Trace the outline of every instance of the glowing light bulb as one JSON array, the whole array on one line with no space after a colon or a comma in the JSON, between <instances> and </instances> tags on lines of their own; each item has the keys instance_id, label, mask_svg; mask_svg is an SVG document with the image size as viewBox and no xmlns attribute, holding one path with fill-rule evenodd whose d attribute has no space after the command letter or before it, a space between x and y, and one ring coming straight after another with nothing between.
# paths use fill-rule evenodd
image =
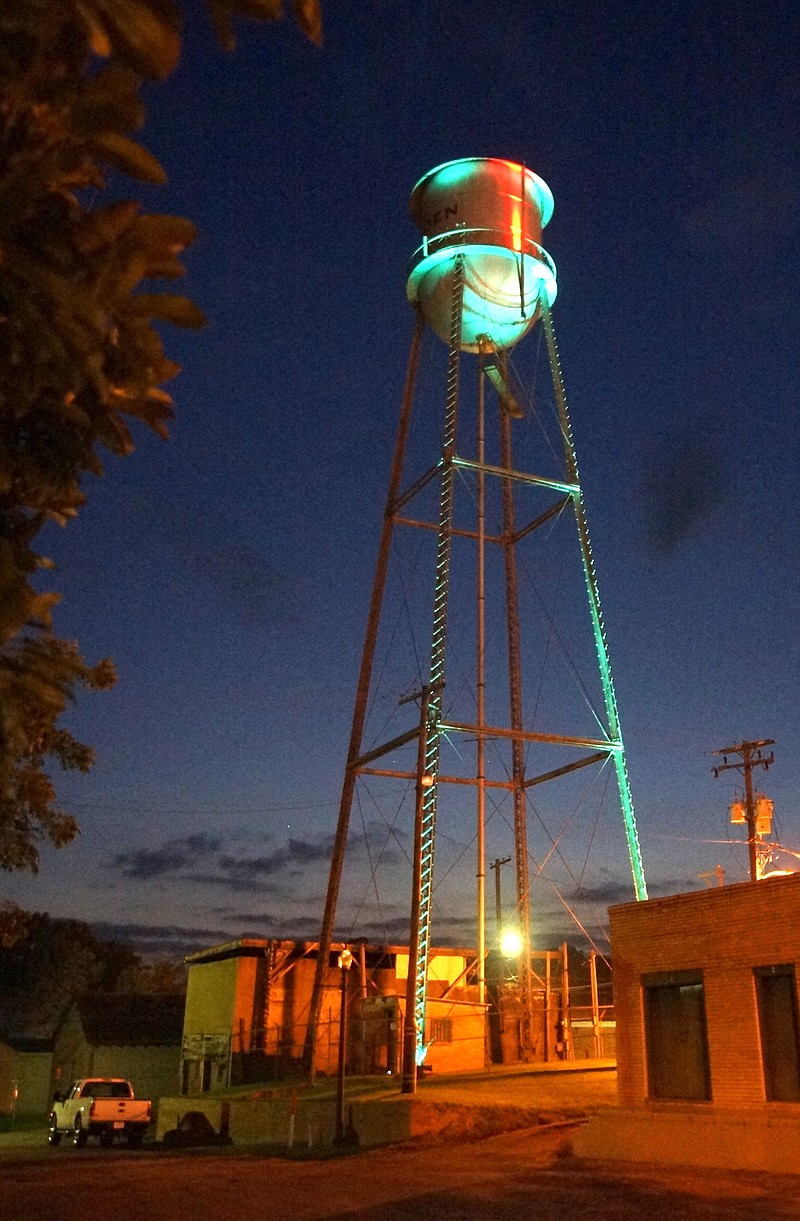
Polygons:
<instances>
[{"instance_id":1,"label":"glowing light bulb","mask_svg":"<svg viewBox=\"0 0 800 1221\"><path fill-rule=\"evenodd\" d=\"M513 929L507 929L502 932L500 943L500 947L502 955L509 958L519 957L522 947L522 940L517 930Z\"/></svg>"}]
</instances>

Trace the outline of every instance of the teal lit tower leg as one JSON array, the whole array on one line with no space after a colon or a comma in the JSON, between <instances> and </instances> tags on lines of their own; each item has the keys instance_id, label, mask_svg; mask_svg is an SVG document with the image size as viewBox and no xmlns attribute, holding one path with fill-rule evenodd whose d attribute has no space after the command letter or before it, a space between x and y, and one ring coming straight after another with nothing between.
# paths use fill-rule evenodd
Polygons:
<instances>
[{"instance_id":1,"label":"teal lit tower leg","mask_svg":"<svg viewBox=\"0 0 800 1221\"><path fill-rule=\"evenodd\" d=\"M431 934L431 914L441 734L441 721L445 665L453 509L461 350L460 339L464 278L463 259L457 258L454 272L450 343L448 361L442 458L440 468L439 516L430 663L429 693L424 706L426 729L423 752L425 785L422 791L416 884L419 892L412 898L417 927L412 929L409 959L409 982L413 978L413 1015L411 986L407 991L406 1024L413 1020L415 1065L403 1064L403 1090L413 1093L416 1070L425 1060L426 991ZM404 1043L406 1058L411 1050L410 1031Z\"/></svg>"},{"instance_id":2,"label":"teal lit tower leg","mask_svg":"<svg viewBox=\"0 0 800 1221\"><path fill-rule=\"evenodd\" d=\"M544 301L541 306L557 410L563 439L568 479L575 486L571 498L577 526L583 566L596 647L607 719L609 740L608 747L614 762L636 897L640 901L648 897L619 719L585 509L580 484L578 468L555 334L549 307Z\"/></svg>"}]
</instances>

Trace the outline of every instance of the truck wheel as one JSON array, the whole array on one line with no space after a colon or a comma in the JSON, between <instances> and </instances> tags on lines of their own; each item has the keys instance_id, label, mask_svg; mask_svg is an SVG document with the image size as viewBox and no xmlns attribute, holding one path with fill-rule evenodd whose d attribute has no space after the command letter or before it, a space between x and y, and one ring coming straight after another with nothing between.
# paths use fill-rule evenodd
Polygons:
<instances>
[{"instance_id":1,"label":"truck wheel","mask_svg":"<svg viewBox=\"0 0 800 1221\"><path fill-rule=\"evenodd\" d=\"M81 1116L78 1114L75 1118L72 1133L72 1142L75 1148L83 1148L86 1144L88 1133L83 1129Z\"/></svg>"},{"instance_id":2,"label":"truck wheel","mask_svg":"<svg viewBox=\"0 0 800 1221\"><path fill-rule=\"evenodd\" d=\"M51 1115L48 1121L48 1143L53 1146L59 1145L61 1141L61 1134L57 1128L55 1116Z\"/></svg>"},{"instance_id":3,"label":"truck wheel","mask_svg":"<svg viewBox=\"0 0 800 1221\"><path fill-rule=\"evenodd\" d=\"M144 1136L144 1131L140 1129L129 1131L127 1138L127 1143L129 1148L140 1148L142 1144Z\"/></svg>"},{"instance_id":4,"label":"truck wheel","mask_svg":"<svg viewBox=\"0 0 800 1221\"><path fill-rule=\"evenodd\" d=\"M113 1136L112 1132L106 1131L102 1131L99 1138L101 1146L105 1148L111 1147L113 1143Z\"/></svg>"}]
</instances>

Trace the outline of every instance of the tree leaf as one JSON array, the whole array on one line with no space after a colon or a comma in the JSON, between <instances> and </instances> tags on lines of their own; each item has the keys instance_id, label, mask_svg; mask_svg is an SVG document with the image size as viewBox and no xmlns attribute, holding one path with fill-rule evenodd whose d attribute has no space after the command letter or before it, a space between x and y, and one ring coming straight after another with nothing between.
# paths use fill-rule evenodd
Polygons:
<instances>
[{"instance_id":1,"label":"tree leaf","mask_svg":"<svg viewBox=\"0 0 800 1221\"><path fill-rule=\"evenodd\" d=\"M207 321L205 315L191 300L183 295L165 294L138 294L129 298L129 309L134 315L165 320L182 327L194 329L199 329L205 326Z\"/></svg>"},{"instance_id":2,"label":"tree leaf","mask_svg":"<svg viewBox=\"0 0 800 1221\"><path fill-rule=\"evenodd\" d=\"M130 239L155 252L162 253L178 254L188 247L197 237L196 225L184 217L164 214L147 214L138 217L131 227L129 235Z\"/></svg>"},{"instance_id":3,"label":"tree leaf","mask_svg":"<svg viewBox=\"0 0 800 1221\"><path fill-rule=\"evenodd\" d=\"M322 14L319 0L293 0L293 11L296 20L306 37L317 47L321 47L323 42Z\"/></svg>"},{"instance_id":4,"label":"tree leaf","mask_svg":"<svg viewBox=\"0 0 800 1221\"><path fill-rule=\"evenodd\" d=\"M89 254L115 241L130 227L140 210L140 205L134 201L117 201L89 213L75 229L74 239L77 249L84 254Z\"/></svg>"},{"instance_id":5,"label":"tree leaf","mask_svg":"<svg viewBox=\"0 0 800 1221\"><path fill-rule=\"evenodd\" d=\"M51 593L42 593L35 596L31 605L30 618L41 626L48 629L52 627L52 618L51 611L61 600L61 593L49 592Z\"/></svg>"},{"instance_id":6,"label":"tree leaf","mask_svg":"<svg viewBox=\"0 0 800 1221\"><path fill-rule=\"evenodd\" d=\"M88 143L93 152L102 160L138 180L157 185L164 185L167 181L166 173L156 158L144 147L131 139L116 132L104 132L90 139Z\"/></svg>"},{"instance_id":7,"label":"tree leaf","mask_svg":"<svg viewBox=\"0 0 800 1221\"><path fill-rule=\"evenodd\" d=\"M177 7L167 0L73 0L77 11L89 32L98 28L104 31L112 54L139 75L149 79L162 80L171 74L177 66L180 55L180 21Z\"/></svg>"},{"instance_id":8,"label":"tree leaf","mask_svg":"<svg viewBox=\"0 0 800 1221\"><path fill-rule=\"evenodd\" d=\"M144 105L139 95L141 78L129 69L112 63L85 84L72 108L71 121L75 131L85 136L108 130L133 131L142 126L146 113Z\"/></svg>"}]
</instances>

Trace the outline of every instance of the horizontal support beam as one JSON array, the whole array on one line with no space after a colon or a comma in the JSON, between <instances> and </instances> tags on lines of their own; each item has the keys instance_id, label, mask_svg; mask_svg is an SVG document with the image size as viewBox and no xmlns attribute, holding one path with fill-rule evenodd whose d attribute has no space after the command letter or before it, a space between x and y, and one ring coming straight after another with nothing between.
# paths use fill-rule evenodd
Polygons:
<instances>
[{"instance_id":1,"label":"horizontal support beam","mask_svg":"<svg viewBox=\"0 0 800 1221\"><path fill-rule=\"evenodd\" d=\"M611 752L605 751L594 753L566 766L543 773L524 782L523 788L526 789L588 766L601 761L607 761Z\"/></svg>"},{"instance_id":2,"label":"horizontal support beam","mask_svg":"<svg viewBox=\"0 0 800 1221\"><path fill-rule=\"evenodd\" d=\"M412 729L377 748L361 756L352 764L348 765L348 771L359 771L363 765L409 743L419 736L421 726L417 725Z\"/></svg>"},{"instance_id":3,"label":"horizontal support beam","mask_svg":"<svg viewBox=\"0 0 800 1221\"><path fill-rule=\"evenodd\" d=\"M443 732L463 733L475 736L482 735L493 738L569 746L607 752L609 754L621 752L623 748L622 742L560 735L551 735L497 727L483 726L446 722L440 722L439 729Z\"/></svg>"},{"instance_id":4,"label":"horizontal support beam","mask_svg":"<svg viewBox=\"0 0 800 1221\"><path fill-rule=\"evenodd\" d=\"M385 769L377 769L359 766L355 769L358 775L367 775L412 780L416 780L417 776L416 772ZM471 786L476 787L479 783L478 778L461 777L438 775L437 784L451 784ZM488 788L497 788L511 791L515 787L511 781L496 781L484 779L483 783Z\"/></svg>"},{"instance_id":5,"label":"horizontal support beam","mask_svg":"<svg viewBox=\"0 0 800 1221\"><path fill-rule=\"evenodd\" d=\"M572 496L579 496L580 488L578 484L561 481L525 473L487 463L482 463L457 457L453 457L452 461L454 466L460 469L473 471L491 475L521 483L544 487Z\"/></svg>"},{"instance_id":6,"label":"horizontal support beam","mask_svg":"<svg viewBox=\"0 0 800 1221\"><path fill-rule=\"evenodd\" d=\"M409 518L400 516L394 518L396 524L429 530L438 534L439 530L438 523ZM451 536L467 538L478 541L479 537L478 532L459 528L453 526L450 531ZM484 542L500 544L504 541L500 536L484 535Z\"/></svg>"}]
</instances>

